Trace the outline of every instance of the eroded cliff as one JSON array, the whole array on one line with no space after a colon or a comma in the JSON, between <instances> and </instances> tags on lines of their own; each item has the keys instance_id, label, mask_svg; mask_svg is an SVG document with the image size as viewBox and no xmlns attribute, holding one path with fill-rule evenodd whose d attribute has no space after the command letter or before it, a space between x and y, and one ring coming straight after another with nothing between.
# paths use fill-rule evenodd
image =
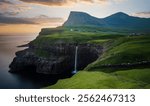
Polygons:
<instances>
[{"instance_id":1,"label":"eroded cliff","mask_svg":"<svg viewBox=\"0 0 150 106\"><path fill-rule=\"evenodd\" d=\"M60 42L52 44L47 44L49 43L44 42L45 44L41 46L37 45L38 44L33 43L34 41L29 44L29 48L22 51L20 51L16 53L16 56L13 61L10 65L10 72L29 72L31 71L36 73L49 74L67 74L71 73L74 69L74 61L75 51L75 47L78 46L78 65L77 63L78 70L82 70L84 68L90 63L94 61L101 55L103 47L99 45L93 44L83 43L77 44L79 43L70 43ZM35 39L39 39L38 37Z\"/></svg>"}]
</instances>

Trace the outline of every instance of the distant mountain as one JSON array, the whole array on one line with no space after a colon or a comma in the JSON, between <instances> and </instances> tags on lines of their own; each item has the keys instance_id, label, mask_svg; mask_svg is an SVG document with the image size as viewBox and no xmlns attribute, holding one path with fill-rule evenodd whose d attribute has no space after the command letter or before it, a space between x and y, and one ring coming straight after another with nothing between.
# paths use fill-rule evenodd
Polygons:
<instances>
[{"instance_id":1,"label":"distant mountain","mask_svg":"<svg viewBox=\"0 0 150 106\"><path fill-rule=\"evenodd\" d=\"M82 12L78 12L72 11L74 12L71 12L68 19L64 24L64 26L83 26L87 25L100 26L104 24L103 22L104 21L100 19L92 16L86 13Z\"/></svg>"},{"instance_id":2,"label":"distant mountain","mask_svg":"<svg viewBox=\"0 0 150 106\"><path fill-rule=\"evenodd\" d=\"M63 26L95 26L100 27L121 28L131 28L146 29L150 30L150 18L142 18L130 16L122 12L119 12L105 18L97 18L92 16L88 14L83 12L78 12L75 11L71 12L68 19L64 24Z\"/></svg>"}]
</instances>

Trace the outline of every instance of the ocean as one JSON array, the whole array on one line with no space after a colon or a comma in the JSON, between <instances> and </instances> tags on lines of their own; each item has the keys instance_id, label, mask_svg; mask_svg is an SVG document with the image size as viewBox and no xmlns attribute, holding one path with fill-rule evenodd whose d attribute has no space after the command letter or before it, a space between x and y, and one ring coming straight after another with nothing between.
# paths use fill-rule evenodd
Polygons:
<instances>
[{"instance_id":1,"label":"ocean","mask_svg":"<svg viewBox=\"0 0 150 106\"><path fill-rule=\"evenodd\" d=\"M42 88L48 85L56 83L57 79L56 81L57 78L49 76L39 75L21 75L17 73L10 73L9 70L9 66L15 56L15 52L25 49L27 48L23 47L16 47L28 43L37 37L35 36L8 36L0 35L0 89L35 89Z\"/></svg>"}]
</instances>

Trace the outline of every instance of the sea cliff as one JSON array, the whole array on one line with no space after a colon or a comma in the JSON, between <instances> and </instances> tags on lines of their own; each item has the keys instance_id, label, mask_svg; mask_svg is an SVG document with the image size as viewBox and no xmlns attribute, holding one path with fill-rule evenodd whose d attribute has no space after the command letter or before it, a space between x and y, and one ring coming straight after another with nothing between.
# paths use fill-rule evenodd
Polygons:
<instances>
[{"instance_id":1,"label":"sea cliff","mask_svg":"<svg viewBox=\"0 0 150 106\"><path fill-rule=\"evenodd\" d=\"M29 48L22 51L16 52L16 56L10 65L10 72L29 72L31 71L36 73L49 74L67 74L71 73L74 69L74 61L75 51L75 47L78 46L78 62L77 66L78 70L82 70L83 69L90 63L94 61L102 54L103 48L101 45L97 44L84 43L74 42L69 42L69 43L62 40L61 42L57 40L53 41L53 43L49 43L51 42L50 40L46 40L42 42L40 42L41 38L45 37L47 35L40 35L46 31L42 29L38 37L33 41L29 43ZM53 36L54 33L58 33L60 31L56 32L54 31L50 32L46 34L50 34L50 36Z\"/></svg>"}]
</instances>

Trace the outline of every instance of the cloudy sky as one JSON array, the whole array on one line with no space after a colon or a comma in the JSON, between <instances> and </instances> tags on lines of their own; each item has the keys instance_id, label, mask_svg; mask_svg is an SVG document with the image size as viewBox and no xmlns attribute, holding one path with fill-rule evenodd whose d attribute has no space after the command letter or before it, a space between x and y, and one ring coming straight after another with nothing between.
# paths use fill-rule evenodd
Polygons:
<instances>
[{"instance_id":1,"label":"cloudy sky","mask_svg":"<svg viewBox=\"0 0 150 106\"><path fill-rule=\"evenodd\" d=\"M37 33L39 32L41 28L46 27L53 27L60 26L67 18L71 10L72 11L79 11L86 12L96 17L102 18L110 15L117 12L124 12L130 15L149 18L150 16L150 8L149 3L150 5L150 0L0 0L0 35L8 34L12 34L12 35L16 34L20 34Z\"/></svg>"}]
</instances>

